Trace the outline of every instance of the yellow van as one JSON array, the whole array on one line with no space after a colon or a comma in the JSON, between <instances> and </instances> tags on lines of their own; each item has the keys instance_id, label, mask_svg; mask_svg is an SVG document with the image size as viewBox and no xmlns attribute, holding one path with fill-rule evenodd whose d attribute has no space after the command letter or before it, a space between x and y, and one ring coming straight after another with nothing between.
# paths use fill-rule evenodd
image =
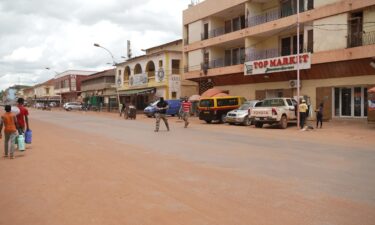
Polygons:
<instances>
[{"instance_id":1,"label":"yellow van","mask_svg":"<svg viewBox=\"0 0 375 225\"><path fill-rule=\"evenodd\" d=\"M225 117L227 113L228 112L234 109L236 109L246 101L247 100L243 97L239 96L227 96L223 97L218 97L202 98L200 99L198 108L199 110L199 119L202 120L207 121L205 122L210 123L215 120L220 122L223 123L225 122Z\"/></svg>"}]
</instances>

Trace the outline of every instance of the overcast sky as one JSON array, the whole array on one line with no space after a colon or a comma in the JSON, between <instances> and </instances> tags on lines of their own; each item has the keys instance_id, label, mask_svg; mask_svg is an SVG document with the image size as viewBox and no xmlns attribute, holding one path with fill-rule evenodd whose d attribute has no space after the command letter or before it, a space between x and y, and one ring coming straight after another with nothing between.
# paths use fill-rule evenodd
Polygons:
<instances>
[{"instance_id":1,"label":"overcast sky","mask_svg":"<svg viewBox=\"0 0 375 225\"><path fill-rule=\"evenodd\" d=\"M93 43L98 43L111 51L117 62L122 61L121 56L126 56L126 41L131 40L133 56L141 55L143 49L176 40L182 38L182 12L192 0L31 0L0 0L0 91L15 84L33 85L47 80L55 76L55 72L63 72L67 70L80 70L101 71L112 67L106 63L113 63L110 56L104 49L93 47ZM52 70L45 70L48 66Z\"/></svg>"}]
</instances>

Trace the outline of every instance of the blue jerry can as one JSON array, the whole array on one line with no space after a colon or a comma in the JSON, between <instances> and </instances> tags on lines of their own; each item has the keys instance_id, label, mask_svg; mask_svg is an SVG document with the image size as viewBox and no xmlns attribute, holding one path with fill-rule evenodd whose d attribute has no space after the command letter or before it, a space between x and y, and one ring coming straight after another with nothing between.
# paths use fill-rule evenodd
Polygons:
<instances>
[{"instance_id":1,"label":"blue jerry can","mask_svg":"<svg viewBox=\"0 0 375 225\"><path fill-rule=\"evenodd\" d=\"M25 143L30 144L31 144L32 140L32 131L30 130L26 130L25 135Z\"/></svg>"}]
</instances>

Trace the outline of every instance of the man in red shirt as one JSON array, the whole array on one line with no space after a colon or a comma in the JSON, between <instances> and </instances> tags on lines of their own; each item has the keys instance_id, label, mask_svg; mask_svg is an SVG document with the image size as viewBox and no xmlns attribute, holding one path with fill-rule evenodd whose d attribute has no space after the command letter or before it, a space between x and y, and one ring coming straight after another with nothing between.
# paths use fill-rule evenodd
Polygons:
<instances>
[{"instance_id":1,"label":"man in red shirt","mask_svg":"<svg viewBox=\"0 0 375 225\"><path fill-rule=\"evenodd\" d=\"M20 132L21 130L23 134L25 131L25 126L28 131L30 129L29 124L28 117L29 113L27 109L24 106L24 99L22 98L18 98L17 103L18 101L18 105L17 105L20 111L20 112L16 117L20 128Z\"/></svg>"},{"instance_id":2,"label":"man in red shirt","mask_svg":"<svg viewBox=\"0 0 375 225\"><path fill-rule=\"evenodd\" d=\"M188 128L187 127L189 123L188 118L189 118L190 110L192 103L188 101L188 99L186 96L183 102L182 101L181 107L183 112L182 117L185 122L185 124L184 128Z\"/></svg>"}]
</instances>

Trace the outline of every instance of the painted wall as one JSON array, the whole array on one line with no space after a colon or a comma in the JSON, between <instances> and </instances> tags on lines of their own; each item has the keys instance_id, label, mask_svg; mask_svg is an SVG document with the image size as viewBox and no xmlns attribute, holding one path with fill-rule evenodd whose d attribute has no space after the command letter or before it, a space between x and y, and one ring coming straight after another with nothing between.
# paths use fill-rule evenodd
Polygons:
<instances>
[{"instance_id":1,"label":"painted wall","mask_svg":"<svg viewBox=\"0 0 375 225\"><path fill-rule=\"evenodd\" d=\"M338 15L314 21L313 23L314 29L313 27L314 33L314 52L327 51L329 50L344 49L347 47L347 43L348 27L343 25L326 25L329 24L347 24L348 18L348 13Z\"/></svg>"},{"instance_id":2,"label":"painted wall","mask_svg":"<svg viewBox=\"0 0 375 225\"><path fill-rule=\"evenodd\" d=\"M201 34L203 29L203 25L202 21L199 21L192 23L188 25L188 29L189 29L188 33L189 37L188 36L189 43L191 43L196 42L201 40Z\"/></svg>"},{"instance_id":3,"label":"painted wall","mask_svg":"<svg viewBox=\"0 0 375 225\"><path fill-rule=\"evenodd\" d=\"M209 20L209 30L211 30L219 28L224 27L224 20L221 19L216 17L211 17Z\"/></svg>"},{"instance_id":4,"label":"painted wall","mask_svg":"<svg viewBox=\"0 0 375 225\"><path fill-rule=\"evenodd\" d=\"M195 50L197 51L192 51L188 53L188 59L189 71L200 70L201 66L200 66L202 61L203 63L203 58L202 51L200 50Z\"/></svg>"},{"instance_id":5,"label":"painted wall","mask_svg":"<svg viewBox=\"0 0 375 225\"><path fill-rule=\"evenodd\" d=\"M339 0L314 0L314 8L316 8L326 5L330 4L341 1Z\"/></svg>"},{"instance_id":6,"label":"painted wall","mask_svg":"<svg viewBox=\"0 0 375 225\"><path fill-rule=\"evenodd\" d=\"M375 6L374 6L363 10L363 23L364 23L363 27L364 35L371 32L375 32L375 27L373 23L375 20ZM366 44L368 43L363 43Z\"/></svg>"},{"instance_id":7,"label":"painted wall","mask_svg":"<svg viewBox=\"0 0 375 225\"><path fill-rule=\"evenodd\" d=\"M216 47L212 47L212 49L211 47L209 51L210 56L210 60L223 59L224 59L225 52L223 48Z\"/></svg>"}]
</instances>

